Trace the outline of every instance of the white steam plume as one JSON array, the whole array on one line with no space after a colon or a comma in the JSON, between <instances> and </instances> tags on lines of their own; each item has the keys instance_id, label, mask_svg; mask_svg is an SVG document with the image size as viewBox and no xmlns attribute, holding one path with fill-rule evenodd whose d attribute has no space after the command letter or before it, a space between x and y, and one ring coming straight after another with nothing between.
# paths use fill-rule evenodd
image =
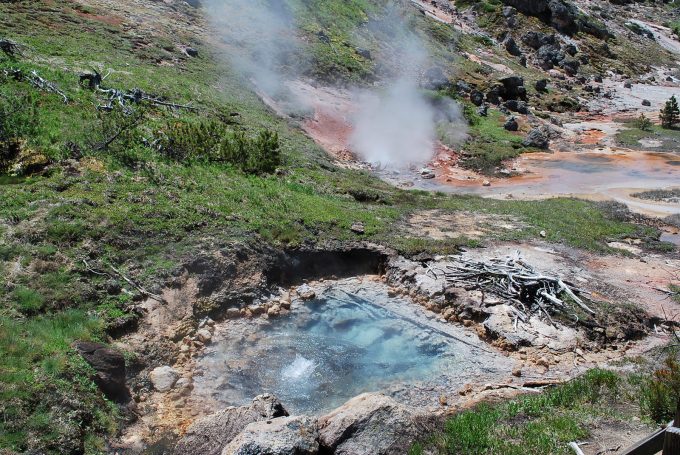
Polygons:
<instances>
[{"instance_id":1,"label":"white steam plume","mask_svg":"<svg viewBox=\"0 0 680 455\"><path fill-rule=\"evenodd\" d=\"M406 79L400 79L387 87L386 92L379 94L364 94L360 96L361 107L355 118L351 142L353 149L366 161L379 164L386 167L403 168L416 163L425 163L432 157L435 134L434 112L432 108L419 92L413 82Z\"/></svg>"},{"instance_id":2,"label":"white steam plume","mask_svg":"<svg viewBox=\"0 0 680 455\"><path fill-rule=\"evenodd\" d=\"M294 62L299 50L300 42L297 38L296 19L283 0L205 0L205 8L208 18L224 44L229 47L229 61L236 71L253 81L258 89L273 98L279 97L285 89L285 83L291 79L291 68L295 68Z\"/></svg>"},{"instance_id":3,"label":"white steam plume","mask_svg":"<svg viewBox=\"0 0 680 455\"><path fill-rule=\"evenodd\" d=\"M376 35L384 37L383 50L378 56L378 61L385 70L386 89L378 93L360 96L363 101L353 123L352 148L363 159L386 168L403 168L427 163L434 155L438 127L441 123L448 140L452 138L462 123L459 109L453 102L435 107L419 88L419 76L431 63L429 54L419 37L409 30L404 18L392 3L387 9L383 20L373 26ZM459 125L451 129L452 123Z\"/></svg>"}]
</instances>

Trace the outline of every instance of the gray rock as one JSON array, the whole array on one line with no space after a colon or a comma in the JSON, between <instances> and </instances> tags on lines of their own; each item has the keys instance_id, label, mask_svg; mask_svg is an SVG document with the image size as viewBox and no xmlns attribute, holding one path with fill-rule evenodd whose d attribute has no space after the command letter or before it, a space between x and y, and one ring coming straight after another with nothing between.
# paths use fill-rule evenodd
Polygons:
<instances>
[{"instance_id":1,"label":"gray rock","mask_svg":"<svg viewBox=\"0 0 680 455\"><path fill-rule=\"evenodd\" d=\"M478 108L477 113L479 116L486 117L488 116L488 108L489 108L488 104L484 103Z\"/></svg>"},{"instance_id":2,"label":"gray rock","mask_svg":"<svg viewBox=\"0 0 680 455\"><path fill-rule=\"evenodd\" d=\"M193 454L210 455L219 455L227 444L228 444L251 423L288 416L288 413L276 397L267 394L256 397L251 405L239 407L231 407L202 418L193 423L176 445L173 453L177 455Z\"/></svg>"},{"instance_id":3,"label":"gray rock","mask_svg":"<svg viewBox=\"0 0 680 455\"><path fill-rule=\"evenodd\" d=\"M470 99L473 104L477 106L481 106L484 101L484 95L480 92L476 90L475 90L470 93Z\"/></svg>"},{"instance_id":4,"label":"gray rock","mask_svg":"<svg viewBox=\"0 0 680 455\"><path fill-rule=\"evenodd\" d=\"M160 392L166 392L172 389L179 377L179 373L173 368L169 366L162 366L154 369L149 373L149 378L156 390Z\"/></svg>"},{"instance_id":5,"label":"gray rock","mask_svg":"<svg viewBox=\"0 0 680 455\"><path fill-rule=\"evenodd\" d=\"M642 101L642 105L647 107L651 106L651 102L648 100L646 99Z\"/></svg>"},{"instance_id":6,"label":"gray rock","mask_svg":"<svg viewBox=\"0 0 680 455\"><path fill-rule=\"evenodd\" d=\"M559 65L563 68L568 75L573 76L577 74L580 67L580 61L575 59L569 58L565 58L560 61Z\"/></svg>"},{"instance_id":7,"label":"gray rock","mask_svg":"<svg viewBox=\"0 0 680 455\"><path fill-rule=\"evenodd\" d=\"M523 142L523 146L532 148L547 149L549 146L549 137L547 132L542 128L533 128Z\"/></svg>"},{"instance_id":8,"label":"gray rock","mask_svg":"<svg viewBox=\"0 0 680 455\"><path fill-rule=\"evenodd\" d=\"M283 417L251 423L222 450L222 455L315 455L319 453L318 432L316 420L306 416L294 416L292 417Z\"/></svg>"},{"instance_id":9,"label":"gray rock","mask_svg":"<svg viewBox=\"0 0 680 455\"><path fill-rule=\"evenodd\" d=\"M186 54L191 57L197 57L199 53L196 49L191 47L187 47L185 50Z\"/></svg>"},{"instance_id":10,"label":"gray rock","mask_svg":"<svg viewBox=\"0 0 680 455\"><path fill-rule=\"evenodd\" d=\"M541 32L531 31L524 34L521 38L522 42L526 45L536 50L545 45L555 45L557 41L555 34L549 35Z\"/></svg>"},{"instance_id":11,"label":"gray rock","mask_svg":"<svg viewBox=\"0 0 680 455\"><path fill-rule=\"evenodd\" d=\"M517 100L510 100L506 102L505 101L504 105L508 110L512 112L516 112L523 115L527 115L530 113L528 104L526 102Z\"/></svg>"},{"instance_id":12,"label":"gray rock","mask_svg":"<svg viewBox=\"0 0 680 455\"><path fill-rule=\"evenodd\" d=\"M401 455L407 452L413 442L430 433L437 425L436 417L417 413L382 394L367 393L357 396L319 420L319 440L323 450L339 455L356 455L361 454L384 455Z\"/></svg>"}]
</instances>

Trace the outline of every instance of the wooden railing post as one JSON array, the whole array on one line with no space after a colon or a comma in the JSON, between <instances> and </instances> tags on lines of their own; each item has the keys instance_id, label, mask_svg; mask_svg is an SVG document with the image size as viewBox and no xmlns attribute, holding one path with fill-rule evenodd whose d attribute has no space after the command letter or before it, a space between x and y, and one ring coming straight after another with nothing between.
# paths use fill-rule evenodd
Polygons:
<instances>
[{"instance_id":1,"label":"wooden railing post","mask_svg":"<svg viewBox=\"0 0 680 455\"><path fill-rule=\"evenodd\" d=\"M676 412L674 422L666 429L663 450L663 455L680 455L680 400L679 398L676 408Z\"/></svg>"}]
</instances>

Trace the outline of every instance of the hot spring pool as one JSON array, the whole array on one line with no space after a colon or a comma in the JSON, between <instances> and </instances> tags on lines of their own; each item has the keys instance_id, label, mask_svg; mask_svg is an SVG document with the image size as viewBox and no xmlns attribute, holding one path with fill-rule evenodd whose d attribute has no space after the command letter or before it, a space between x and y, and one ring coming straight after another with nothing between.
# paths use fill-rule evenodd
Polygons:
<instances>
[{"instance_id":1,"label":"hot spring pool","mask_svg":"<svg viewBox=\"0 0 680 455\"><path fill-rule=\"evenodd\" d=\"M222 405L239 405L249 403L254 396L265 392L275 394L291 412L305 413L329 410L363 392L382 391L408 395L419 388L429 390L458 388L463 384L481 376L491 376L510 369L506 357L494 353L474 336L460 328L439 320L435 315L404 299L388 297L386 287L378 283L361 284L358 280L342 280L329 287L315 299L307 302L294 302L290 314L278 318L229 321L220 327L215 340L199 363L200 376L195 377L195 392Z\"/></svg>"}]
</instances>

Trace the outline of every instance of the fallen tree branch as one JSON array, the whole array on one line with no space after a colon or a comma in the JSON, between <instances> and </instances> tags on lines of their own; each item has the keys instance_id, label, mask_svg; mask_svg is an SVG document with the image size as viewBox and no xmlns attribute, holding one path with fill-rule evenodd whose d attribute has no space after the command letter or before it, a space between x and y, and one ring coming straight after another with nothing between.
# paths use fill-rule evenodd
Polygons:
<instances>
[{"instance_id":1,"label":"fallen tree branch","mask_svg":"<svg viewBox=\"0 0 680 455\"><path fill-rule=\"evenodd\" d=\"M137 289L140 293L161 303L165 303L162 297L159 296L148 291L140 285L135 282L126 276L116 268L113 265L109 264L109 268L125 281L129 284Z\"/></svg>"},{"instance_id":2,"label":"fallen tree branch","mask_svg":"<svg viewBox=\"0 0 680 455\"><path fill-rule=\"evenodd\" d=\"M576 455L585 455L576 442L571 442L567 445L574 451Z\"/></svg>"},{"instance_id":3,"label":"fallen tree branch","mask_svg":"<svg viewBox=\"0 0 680 455\"><path fill-rule=\"evenodd\" d=\"M34 70L27 74L23 71L19 69L4 70L4 75L18 81L25 81L36 88L43 91L57 94L61 96L65 104L69 103L69 99L65 93L58 88L56 84L43 78Z\"/></svg>"},{"instance_id":4,"label":"fallen tree branch","mask_svg":"<svg viewBox=\"0 0 680 455\"><path fill-rule=\"evenodd\" d=\"M590 315L596 315L595 311L588 307L578 295L582 292L560 278L540 273L520 258L516 259L493 259L487 262L473 261L462 258L446 268L444 275L447 284L494 295L504 300L515 311L514 324L516 328L519 322L528 322L533 315L545 318L553 327L557 326L551 315L557 313L562 313L570 319L580 320L573 307L577 307Z\"/></svg>"}]
</instances>

